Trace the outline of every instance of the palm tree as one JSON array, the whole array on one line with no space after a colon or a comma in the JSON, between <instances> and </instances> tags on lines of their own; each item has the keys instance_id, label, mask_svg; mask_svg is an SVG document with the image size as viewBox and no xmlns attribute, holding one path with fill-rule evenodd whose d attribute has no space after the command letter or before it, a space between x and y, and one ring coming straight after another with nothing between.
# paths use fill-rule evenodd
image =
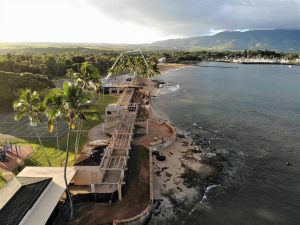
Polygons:
<instances>
[{"instance_id":1,"label":"palm tree","mask_svg":"<svg viewBox=\"0 0 300 225\"><path fill-rule=\"evenodd\" d=\"M94 65L87 63L89 62L85 62L81 65L80 72L78 73L72 73L72 71L67 74L73 79L75 84L77 85L85 91L93 90L97 90L97 84L99 81L100 76L99 73L98 69L93 66Z\"/></svg>"},{"instance_id":2,"label":"palm tree","mask_svg":"<svg viewBox=\"0 0 300 225\"><path fill-rule=\"evenodd\" d=\"M62 90L58 89L52 89L45 97L43 103L45 110L45 114L48 119L48 129L51 134L53 130L56 125L56 135L57 149L60 150L59 141L58 119L62 114L63 96L64 98Z\"/></svg>"},{"instance_id":3,"label":"palm tree","mask_svg":"<svg viewBox=\"0 0 300 225\"><path fill-rule=\"evenodd\" d=\"M70 204L71 210L70 216L72 219L74 213L72 200L71 195L67 186L67 182L66 173L69 155L70 137L71 130L76 128L76 121L81 120L86 120L87 118L98 119L99 113L92 107L91 102L87 96L83 91L83 90L74 84L72 84L69 82L65 82L63 86L63 101L62 108L61 113L62 111L62 116L68 125L67 143L66 152L66 156L64 168L64 178L67 192Z\"/></svg>"},{"instance_id":4,"label":"palm tree","mask_svg":"<svg viewBox=\"0 0 300 225\"><path fill-rule=\"evenodd\" d=\"M55 58L57 67L56 70L56 77L57 79L58 75L60 64L64 63L63 62L63 58L59 56L55 56L57 57Z\"/></svg>"},{"instance_id":5,"label":"palm tree","mask_svg":"<svg viewBox=\"0 0 300 225\"><path fill-rule=\"evenodd\" d=\"M158 60L155 58L150 58L150 60L148 60L148 62L147 73L149 77L153 77L159 74L160 74L160 72L158 66Z\"/></svg>"},{"instance_id":6,"label":"palm tree","mask_svg":"<svg viewBox=\"0 0 300 225\"><path fill-rule=\"evenodd\" d=\"M84 62L81 67L80 69L80 73L72 73L72 71L69 71L69 76L73 79L75 84L79 86L83 91L87 93L91 90L95 91L100 87L99 80L100 77L98 69L93 66L94 65L87 63L89 62ZM75 161L79 147L79 142L82 130L83 123L82 119L80 119L76 122L78 122L78 126L77 131L75 145Z\"/></svg>"},{"instance_id":7,"label":"palm tree","mask_svg":"<svg viewBox=\"0 0 300 225\"><path fill-rule=\"evenodd\" d=\"M45 157L49 166L51 166L51 164L45 149L40 138L37 128L37 123L41 123L42 121L40 117L40 113L42 108L41 105L39 94L35 91L31 91L30 89L25 89L20 92L20 94L19 98L15 101L14 100L13 107L16 112L15 119L16 120L20 120L23 118L27 116L30 122L30 125L33 126L37 136L39 142L41 147L44 152Z\"/></svg>"}]
</instances>

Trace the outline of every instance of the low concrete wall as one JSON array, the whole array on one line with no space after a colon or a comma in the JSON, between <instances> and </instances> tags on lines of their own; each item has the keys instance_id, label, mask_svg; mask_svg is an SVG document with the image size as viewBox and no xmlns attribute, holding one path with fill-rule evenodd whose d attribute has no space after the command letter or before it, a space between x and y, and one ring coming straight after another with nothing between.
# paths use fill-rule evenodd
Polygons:
<instances>
[{"instance_id":1,"label":"low concrete wall","mask_svg":"<svg viewBox=\"0 0 300 225\"><path fill-rule=\"evenodd\" d=\"M170 137L167 141L161 142L163 141L159 140L155 142L150 143L151 147L150 146L150 150L154 148L158 149L162 149L167 147L173 143L174 143L174 142L176 138L176 130L174 126L173 127L170 123L163 121L165 122L160 122L154 121L155 123L164 124L169 127L170 131L171 129L172 134L171 139Z\"/></svg>"},{"instance_id":2,"label":"low concrete wall","mask_svg":"<svg viewBox=\"0 0 300 225\"><path fill-rule=\"evenodd\" d=\"M149 163L150 181L150 189L149 203L145 209L142 212L135 216L127 219L118 220L114 220L113 223L113 225L143 225L150 221L152 214L153 195L153 177L152 158L152 154L150 150L149 151Z\"/></svg>"}]
</instances>

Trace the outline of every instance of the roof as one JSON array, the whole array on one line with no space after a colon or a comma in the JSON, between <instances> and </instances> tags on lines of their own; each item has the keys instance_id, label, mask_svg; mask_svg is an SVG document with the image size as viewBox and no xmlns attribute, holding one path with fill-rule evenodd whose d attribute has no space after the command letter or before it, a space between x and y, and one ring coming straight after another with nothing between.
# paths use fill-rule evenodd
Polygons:
<instances>
[{"instance_id":1,"label":"roof","mask_svg":"<svg viewBox=\"0 0 300 225\"><path fill-rule=\"evenodd\" d=\"M27 213L34 205L40 196L50 183L53 178L39 178L24 177L20 178L16 178L11 181L9 186L10 190L9 191L9 195L2 195L8 192L7 188L2 191L1 192L1 202L4 203L2 200L2 196L4 200L7 200L0 210L0 218L1 224L12 225L19 224Z\"/></svg>"},{"instance_id":2,"label":"roof","mask_svg":"<svg viewBox=\"0 0 300 225\"><path fill-rule=\"evenodd\" d=\"M45 224L52 213L58 202L63 194L65 190L63 167L25 167L17 176L16 178L21 185L22 190L22 185L26 184L26 188L24 190L21 195L17 192L11 191L8 202L12 199L17 198L19 202L25 195L24 193L27 193L34 189L32 192L36 193L40 192L38 196L35 194L36 199L31 206L29 212L28 209L26 214L25 211L20 224L33 225L31 224L40 225ZM67 180L69 184L75 173L75 170L72 168L67 168ZM17 189L19 184L15 182L16 183L9 184L10 188ZM12 211L13 212L17 210L14 207ZM15 217L14 212L11 217ZM1 225L6 223L2 223L2 219L1 218ZM10 193L7 191L8 195ZM37 185L30 185L35 184Z\"/></svg>"}]
</instances>

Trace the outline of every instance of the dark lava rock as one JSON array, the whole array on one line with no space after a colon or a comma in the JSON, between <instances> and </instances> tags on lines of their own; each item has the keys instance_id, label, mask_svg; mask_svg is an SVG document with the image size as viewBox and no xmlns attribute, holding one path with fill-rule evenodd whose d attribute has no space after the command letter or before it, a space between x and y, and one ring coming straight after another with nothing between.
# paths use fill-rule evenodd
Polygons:
<instances>
[{"instance_id":1,"label":"dark lava rock","mask_svg":"<svg viewBox=\"0 0 300 225\"><path fill-rule=\"evenodd\" d=\"M201 153L202 151L202 150L194 148L192 151L194 153Z\"/></svg>"},{"instance_id":2,"label":"dark lava rock","mask_svg":"<svg viewBox=\"0 0 300 225\"><path fill-rule=\"evenodd\" d=\"M157 155L156 158L158 161L165 161L166 160L166 156L161 155Z\"/></svg>"},{"instance_id":3,"label":"dark lava rock","mask_svg":"<svg viewBox=\"0 0 300 225\"><path fill-rule=\"evenodd\" d=\"M166 170L170 167L162 167L161 170L162 171Z\"/></svg>"},{"instance_id":4,"label":"dark lava rock","mask_svg":"<svg viewBox=\"0 0 300 225\"><path fill-rule=\"evenodd\" d=\"M158 176L160 176L160 171L156 171L155 174Z\"/></svg>"},{"instance_id":5,"label":"dark lava rock","mask_svg":"<svg viewBox=\"0 0 300 225\"><path fill-rule=\"evenodd\" d=\"M185 138L185 135L183 134L178 133L176 134L178 138Z\"/></svg>"},{"instance_id":6,"label":"dark lava rock","mask_svg":"<svg viewBox=\"0 0 300 225\"><path fill-rule=\"evenodd\" d=\"M172 175L171 173L166 172L166 176L169 177L173 176Z\"/></svg>"},{"instance_id":7,"label":"dark lava rock","mask_svg":"<svg viewBox=\"0 0 300 225\"><path fill-rule=\"evenodd\" d=\"M161 204L161 200L154 200L153 203L153 208L157 210L158 210Z\"/></svg>"},{"instance_id":8,"label":"dark lava rock","mask_svg":"<svg viewBox=\"0 0 300 225\"><path fill-rule=\"evenodd\" d=\"M226 159L222 154L218 153L217 152L215 156L211 158L212 161L219 162L226 161Z\"/></svg>"},{"instance_id":9,"label":"dark lava rock","mask_svg":"<svg viewBox=\"0 0 300 225\"><path fill-rule=\"evenodd\" d=\"M153 213L154 214L152 215L157 216L161 213L160 210L155 210L154 208Z\"/></svg>"},{"instance_id":10,"label":"dark lava rock","mask_svg":"<svg viewBox=\"0 0 300 225\"><path fill-rule=\"evenodd\" d=\"M152 155L157 156L160 154L159 151L152 151Z\"/></svg>"}]
</instances>

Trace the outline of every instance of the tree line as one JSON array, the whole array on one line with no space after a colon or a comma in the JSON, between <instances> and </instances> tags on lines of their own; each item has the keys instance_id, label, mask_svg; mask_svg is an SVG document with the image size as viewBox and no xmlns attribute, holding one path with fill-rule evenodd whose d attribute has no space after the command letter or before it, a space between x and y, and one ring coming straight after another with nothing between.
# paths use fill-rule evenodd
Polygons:
<instances>
[{"instance_id":1,"label":"tree line","mask_svg":"<svg viewBox=\"0 0 300 225\"><path fill-rule=\"evenodd\" d=\"M103 76L107 75L109 69L115 61L120 53L120 51L114 50L109 51L105 50L100 50L96 53L85 53L79 52L55 54L8 54L0 56L0 71L13 72L19 73L28 72L35 74L42 74L47 75L50 79L65 76L70 69L75 72L80 72L81 65L86 62L94 66L99 72ZM294 60L300 57L298 53L280 53L268 50L255 50L233 51L191 51L169 50L149 50L145 52L146 57L155 58L156 60L165 57L166 62L177 63L184 61L220 60L224 59L252 58L281 59Z\"/></svg>"}]
</instances>

